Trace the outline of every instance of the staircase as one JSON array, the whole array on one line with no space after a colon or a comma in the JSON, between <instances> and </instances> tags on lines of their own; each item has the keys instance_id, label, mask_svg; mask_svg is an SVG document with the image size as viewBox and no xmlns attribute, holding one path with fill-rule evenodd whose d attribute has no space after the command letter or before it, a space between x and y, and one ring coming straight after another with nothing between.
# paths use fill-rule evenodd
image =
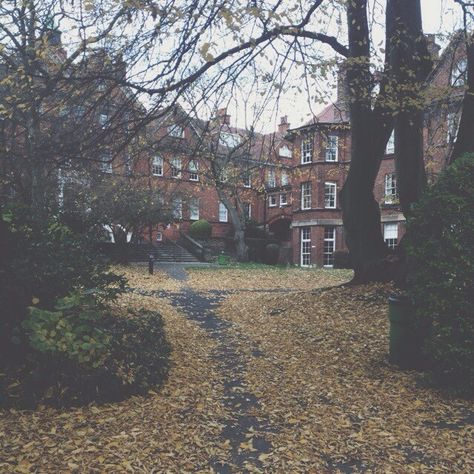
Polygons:
<instances>
[{"instance_id":1,"label":"staircase","mask_svg":"<svg viewBox=\"0 0 474 474\"><path fill-rule=\"evenodd\" d=\"M183 262L188 263L199 262L200 260L187 250L181 246L171 241L164 242L161 242L155 245L141 245L134 248L129 259L132 261L139 262L147 262L150 254L153 254L155 262L167 262L171 263L176 262L180 263Z\"/></svg>"}]
</instances>

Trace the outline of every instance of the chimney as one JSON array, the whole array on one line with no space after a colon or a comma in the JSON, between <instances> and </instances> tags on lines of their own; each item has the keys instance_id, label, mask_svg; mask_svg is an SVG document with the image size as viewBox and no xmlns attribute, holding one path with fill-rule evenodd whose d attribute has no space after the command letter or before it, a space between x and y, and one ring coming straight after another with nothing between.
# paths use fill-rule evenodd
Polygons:
<instances>
[{"instance_id":1,"label":"chimney","mask_svg":"<svg viewBox=\"0 0 474 474\"><path fill-rule=\"evenodd\" d=\"M225 107L226 108L221 108L217 110L217 121L221 124L230 125L230 115L227 114L227 108Z\"/></svg>"},{"instance_id":2,"label":"chimney","mask_svg":"<svg viewBox=\"0 0 474 474\"><path fill-rule=\"evenodd\" d=\"M288 121L288 117L285 115L280 118L280 123L278 126L278 132L284 134L288 130L290 125Z\"/></svg>"},{"instance_id":3,"label":"chimney","mask_svg":"<svg viewBox=\"0 0 474 474\"><path fill-rule=\"evenodd\" d=\"M436 35L434 34L426 34L425 37L427 44L427 48L430 55L431 59L435 62L439 60L439 54L441 47L441 46L436 43Z\"/></svg>"}]
</instances>

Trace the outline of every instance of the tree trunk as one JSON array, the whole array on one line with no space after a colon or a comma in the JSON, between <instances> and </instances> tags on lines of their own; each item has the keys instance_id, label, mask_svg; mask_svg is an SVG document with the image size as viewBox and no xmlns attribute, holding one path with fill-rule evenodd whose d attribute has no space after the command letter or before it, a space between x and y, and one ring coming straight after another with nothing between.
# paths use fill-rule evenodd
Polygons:
<instances>
[{"instance_id":1,"label":"tree trunk","mask_svg":"<svg viewBox=\"0 0 474 474\"><path fill-rule=\"evenodd\" d=\"M381 231L379 206L373 195L374 184L379 165L378 156L376 152L377 137L373 130L374 124L371 100L372 77L370 71L370 44L367 13L367 0L356 0L348 3L347 9L348 13L349 43L350 56L347 65L347 77L349 93L349 110L351 130L351 162L347 179L341 192L344 228L346 233L346 242L350 252L355 272L354 281L359 282L382 279L382 270L378 264L388 252Z\"/></svg>"},{"instance_id":2,"label":"tree trunk","mask_svg":"<svg viewBox=\"0 0 474 474\"><path fill-rule=\"evenodd\" d=\"M467 89L463 98L462 111L457 138L454 147L453 152L450 158L450 164L465 153L474 153L474 134L472 131L472 126L474 123L474 43L473 39L470 35L466 40L467 62Z\"/></svg>"},{"instance_id":3,"label":"tree trunk","mask_svg":"<svg viewBox=\"0 0 474 474\"><path fill-rule=\"evenodd\" d=\"M395 161L397 173L397 184L401 208L406 217L410 216L412 204L418 200L426 185L426 177L423 156L423 136L424 114L425 105L422 90L426 78L432 68L432 63L422 29L421 5L419 0L387 0L387 23L388 35L391 39L390 56L390 68L393 79L392 83L396 94L396 105L394 122L395 136Z\"/></svg>"}]
</instances>

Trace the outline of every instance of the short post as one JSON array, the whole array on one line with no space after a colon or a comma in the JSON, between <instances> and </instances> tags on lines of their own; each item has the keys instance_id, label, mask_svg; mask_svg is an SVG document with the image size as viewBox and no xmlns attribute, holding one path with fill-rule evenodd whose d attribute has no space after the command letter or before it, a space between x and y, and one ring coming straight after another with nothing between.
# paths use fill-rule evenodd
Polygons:
<instances>
[{"instance_id":1,"label":"short post","mask_svg":"<svg viewBox=\"0 0 474 474\"><path fill-rule=\"evenodd\" d=\"M150 275L153 275L154 271L154 256L151 252L149 255L148 266L148 270Z\"/></svg>"}]
</instances>

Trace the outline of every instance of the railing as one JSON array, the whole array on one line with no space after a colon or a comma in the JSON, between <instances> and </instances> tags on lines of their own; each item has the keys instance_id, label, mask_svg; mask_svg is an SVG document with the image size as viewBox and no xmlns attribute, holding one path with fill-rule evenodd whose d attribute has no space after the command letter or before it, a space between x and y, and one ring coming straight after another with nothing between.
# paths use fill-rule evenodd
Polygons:
<instances>
[{"instance_id":1,"label":"railing","mask_svg":"<svg viewBox=\"0 0 474 474\"><path fill-rule=\"evenodd\" d=\"M197 258L202 261L209 261L210 259L209 251L205 247L190 236L186 233L180 232L180 244L185 248L192 254Z\"/></svg>"}]
</instances>

